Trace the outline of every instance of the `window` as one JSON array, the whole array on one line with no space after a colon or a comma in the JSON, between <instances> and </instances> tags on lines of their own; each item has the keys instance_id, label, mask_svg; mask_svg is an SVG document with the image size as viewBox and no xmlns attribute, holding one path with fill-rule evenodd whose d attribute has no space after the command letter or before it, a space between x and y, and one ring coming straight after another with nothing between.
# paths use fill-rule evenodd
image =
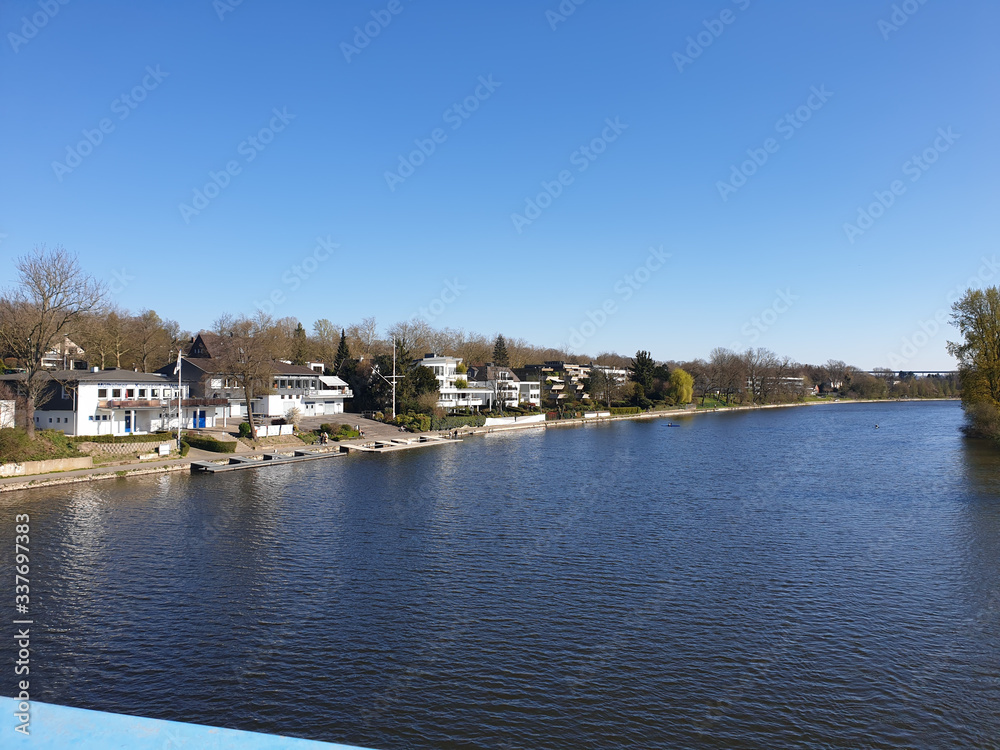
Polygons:
<instances>
[{"instance_id":1,"label":"window","mask_svg":"<svg viewBox=\"0 0 1000 750\"><path fill-rule=\"evenodd\" d=\"M146 397L146 389L139 389L138 396L140 399Z\"/></svg>"},{"instance_id":2,"label":"window","mask_svg":"<svg viewBox=\"0 0 1000 750\"><path fill-rule=\"evenodd\" d=\"M51 423L52 423L52 418L50 418L52 417L48 418L48 422Z\"/></svg>"},{"instance_id":3,"label":"window","mask_svg":"<svg viewBox=\"0 0 1000 750\"><path fill-rule=\"evenodd\" d=\"M150 394L152 398L156 398L158 397L159 389L151 389Z\"/></svg>"},{"instance_id":4,"label":"window","mask_svg":"<svg viewBox=\"0 0 1000 750\"><path fill-rule=\"evenodd\" d=\"M118 400L121 396L121 389L112 389L112 397Z\"/></svg>"},{"instance_id":5,"label":"window","mask_svg":"<svg viewBox=\"0 0 1000 750\"><path fill-rule=\"evenodd\" d=\"M135 396L135 389L126 389L126 398L129 399L133 399Z\"/></svg>"},{"instance_id":6,"label":"window","mask_svg":"<svg viewBox=\"0 0 1000 750\"><path fill-rule=\"evenodd\" d=\"M172 398L172 391L169 389L164 389L163 392L163 397L166 398Z\"/></svg>"},{"instance_id":7,"label":"window","mask_svg":"<svg viewBox=\"0 0 1000 750\"><path fill-rule=\"evenodd\" d=\"M107 389L105 388L100 388L102 389L98 389L98 398L102 399L106 399L107 397Z\"/></svg>"},{"instance_id":8,"label":"window","mask_svg":"<svg viewBox=\"0 0 1000 750\"><path fill-rule=\"evenodd\" d=\"M94 421L94 417L95 416L91 415L88 417L88 421Z\"/></svg>"}]
</instances>

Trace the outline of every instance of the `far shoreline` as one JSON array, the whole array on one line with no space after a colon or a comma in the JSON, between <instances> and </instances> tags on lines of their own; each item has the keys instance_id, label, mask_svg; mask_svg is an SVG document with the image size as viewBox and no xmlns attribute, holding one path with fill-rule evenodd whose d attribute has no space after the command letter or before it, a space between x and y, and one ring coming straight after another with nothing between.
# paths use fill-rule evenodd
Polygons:
<instances>
[{"instance_id":1,"label":"far shoreline","mask_svg":"<svg viewBox=\"0 0 1000 750\"><path fill-rule=\"evenodd\" d=\"M611 422L690 417L700 414L722 414L756 412L768 409L780 409L796 407L861 404L892 404L960 401L960 398L907 398L903 399L878 399L862 400L854 399L822 400L781 404L731 406L696 409L671 409L602 417L581 417L535 423L504 425L458 429L457 433L460 438L485 435L492 433L604 424ZM54 473L16 483L0 484L0 494L4 493L46 488L113 479L123 479L184 471L190 472L193 461L176 459L165 465L152 467L139 464L133 469L123 468L112 471L96 469L74 471L72 477ZM360 440L341 442L344 447L362 444Z\"/></svg>"}]
</instances>

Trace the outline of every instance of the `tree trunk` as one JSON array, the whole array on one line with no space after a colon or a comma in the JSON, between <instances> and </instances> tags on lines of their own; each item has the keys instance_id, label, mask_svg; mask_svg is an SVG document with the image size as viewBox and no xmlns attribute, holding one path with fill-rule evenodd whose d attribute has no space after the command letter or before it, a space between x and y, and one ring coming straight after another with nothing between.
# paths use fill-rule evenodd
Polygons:
<instances>
[{"instance_id":1,"label":"tree trunk","mask_svg":"<svg viewBox=\"0 0 1000 750\"><path fill-rule=\"evenodd\" d=\"M25 430L29 439L34 440L35 438L35 429L34 416L35 412L34 399L30 394L26 394L24 401L25 423Z\"/></svg>"},{"instance_id":2,"label":"tree trunk","mask_svg":"<svg viewBox=\"0 0 1000 750\"><path fill-rule=\"evenodd\" d=\"M252 389L244 388L244 392L246 404L248 422L250 426L252 440L256 442L258 438L256 425L255 424L252 409L252 404L253 394Z\"/></svg>"}]
</instances>

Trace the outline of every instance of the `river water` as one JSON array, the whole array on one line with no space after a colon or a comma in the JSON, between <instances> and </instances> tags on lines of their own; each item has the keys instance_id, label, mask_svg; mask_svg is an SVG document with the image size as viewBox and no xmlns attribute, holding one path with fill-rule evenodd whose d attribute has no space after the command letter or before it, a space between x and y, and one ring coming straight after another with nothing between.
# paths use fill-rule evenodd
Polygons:
<instances>
[{"instance_id":1,"label":"river water","mask_svg":"<svg viewBox=\"0 0 1000 750\"><path fill-rule=\"evenodd\" d=\"M690 417L674 428L659 420L486 435L453 444L382 456L358 456L214 476L162 475L0 495L4 548L13 548L15 513L31 513L32 698L73 706L327 740L380 748L954 747L1000 747L1000 453L960 437L961 409L955 402L824 406ZM11 668L0 692L14 694ZM0 654L9 665L15 653L4 643Z\"/></svg>"}]
</instances>

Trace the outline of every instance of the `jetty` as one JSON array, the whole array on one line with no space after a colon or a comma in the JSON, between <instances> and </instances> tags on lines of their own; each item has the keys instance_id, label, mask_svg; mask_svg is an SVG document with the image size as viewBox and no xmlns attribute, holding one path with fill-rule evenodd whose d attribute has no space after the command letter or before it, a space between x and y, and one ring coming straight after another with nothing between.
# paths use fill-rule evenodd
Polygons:
<instances>
[{"instance_id":1,"label":"jetty","mask_svg":"<svg viewBox=\"0 0 1000 750\"><path fill-rule=\"evenodd\" d=\"M339 457L347 455L346 448L341 447L335 451L324 451L297 449L290 453L271 452L265 453L260 458L248 456L230 456L227 463L223 464L210 461L195 461L190 464L191 473L215 473L296 463L315 460Z\"/></svg>"}]
</instances>

